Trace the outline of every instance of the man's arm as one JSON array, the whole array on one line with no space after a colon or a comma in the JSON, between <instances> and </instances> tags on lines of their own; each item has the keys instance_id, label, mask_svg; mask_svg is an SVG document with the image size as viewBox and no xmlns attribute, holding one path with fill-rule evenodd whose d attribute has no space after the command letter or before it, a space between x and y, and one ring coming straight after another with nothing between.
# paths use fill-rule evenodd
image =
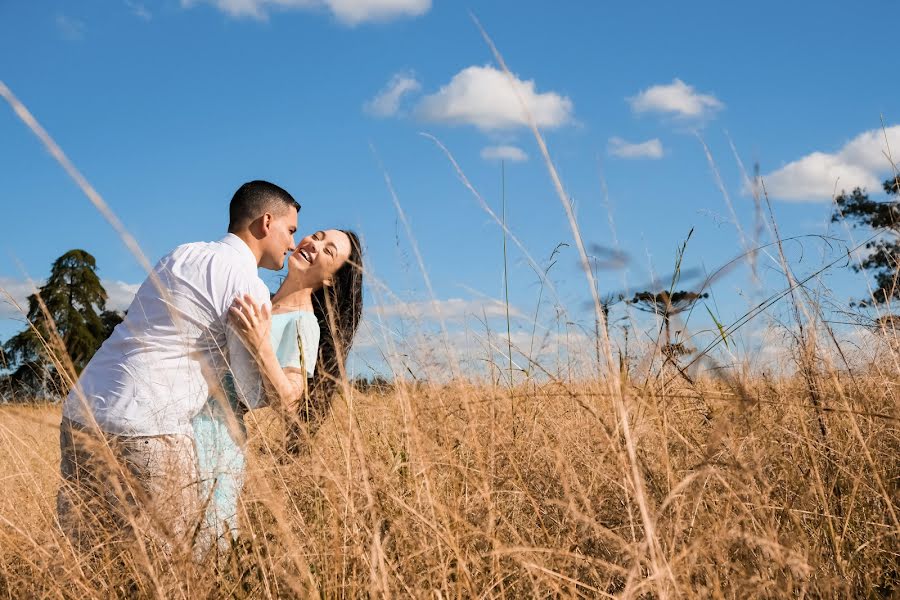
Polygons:
<instances>
[{"instance_id":1,"label":"man's arm","mask_svg":"<svg viewBox=\"0 0 900 600\"><path fill-rule=\"evenodd\" d=\"M230 370L239 401L249 408L256 408L265 405L267 399L264 385L256 362L242 341L239 333L231 324L226 313L226 334L228 365Z\"/></svg>"}]
</instances>

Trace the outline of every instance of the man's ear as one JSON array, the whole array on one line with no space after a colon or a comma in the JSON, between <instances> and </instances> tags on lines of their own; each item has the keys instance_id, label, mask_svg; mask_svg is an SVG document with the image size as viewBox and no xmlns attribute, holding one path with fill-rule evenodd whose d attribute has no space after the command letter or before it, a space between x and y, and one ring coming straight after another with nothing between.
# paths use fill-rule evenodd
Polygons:
<instances>
[{"instance_id":1,"label":"man's ear","mask_svg":"<svg viewBox=\"0 0 900 600\"><path fill-rule=\"evenodd\" d=\"M270 213L264 213L261 220L261 226L264 233L267 234L271 228L273 217Z\"/></svg>"}]
</instances>

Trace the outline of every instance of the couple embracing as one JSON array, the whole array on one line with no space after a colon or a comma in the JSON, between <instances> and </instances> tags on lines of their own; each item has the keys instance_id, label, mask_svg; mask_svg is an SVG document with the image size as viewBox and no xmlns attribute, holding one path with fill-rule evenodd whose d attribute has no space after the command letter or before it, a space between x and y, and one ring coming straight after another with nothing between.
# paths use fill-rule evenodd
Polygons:
<instances>
[{"instance_id":1,"label":"couple embracing","mask_svg":"<svg viewBox=\"0 0 900 600\"><path fill-rule=\"evenodd\" d=\"M327 411L341 375L362 313L362 266L360 242L354 233L335 229L319 231L294 243L300 206L286 190L264 180L243 184L230 201L228 234L218 242L183 244L160 260L136 294L125 317L87 365L64 402L60 434L62 483L56 503L63 532L83 551L146 534L168 555L188 553L199 559L214 549L225 549L238 532L237 503L244 481L246 447L244 413L268 405L285 420L289 447L296 448ZM273 296L258 275L257 268L281 270L287 260L287 275Z\"/></svg>"}]
</instances>

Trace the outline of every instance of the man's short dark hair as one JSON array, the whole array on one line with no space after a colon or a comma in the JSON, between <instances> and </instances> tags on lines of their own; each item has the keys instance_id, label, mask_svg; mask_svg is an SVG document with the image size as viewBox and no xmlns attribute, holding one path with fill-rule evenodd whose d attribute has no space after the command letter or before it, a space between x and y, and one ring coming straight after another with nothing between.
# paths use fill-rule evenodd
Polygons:
<instances>
[{"instance_id":1,"label":"man's short dark hair","mask_svg":"<svg viewBox=\"0 0 900 600\"><path fill-rule=\"evenodd\" d=\"M230 219L228 231L232 233L246 226L267 212L278 213L291 207L295 208L299 212L300 206L286 190L272 183L261 180L255 180L243 184L235 193L230 203L229 212Z\"/></svg>"}]
</instances>

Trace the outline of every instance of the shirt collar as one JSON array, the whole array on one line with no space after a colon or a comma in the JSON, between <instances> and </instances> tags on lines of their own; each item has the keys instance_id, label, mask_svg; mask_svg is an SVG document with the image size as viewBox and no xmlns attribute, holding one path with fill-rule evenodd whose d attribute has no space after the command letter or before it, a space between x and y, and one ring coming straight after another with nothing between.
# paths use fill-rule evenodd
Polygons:
<instances>
[{"instance_id":1,"label":"shirt collar","mask_svg":"<svg viewBox=\"0 0 900 600\"><path fill-rule=\"evenodd\" d=\"M232 233L228 233L220 242L233 248L247 260L249 264L251 264L254 269L258 268L257 259L247 244L238 236Z\"/></svg>"}]
</instances>

